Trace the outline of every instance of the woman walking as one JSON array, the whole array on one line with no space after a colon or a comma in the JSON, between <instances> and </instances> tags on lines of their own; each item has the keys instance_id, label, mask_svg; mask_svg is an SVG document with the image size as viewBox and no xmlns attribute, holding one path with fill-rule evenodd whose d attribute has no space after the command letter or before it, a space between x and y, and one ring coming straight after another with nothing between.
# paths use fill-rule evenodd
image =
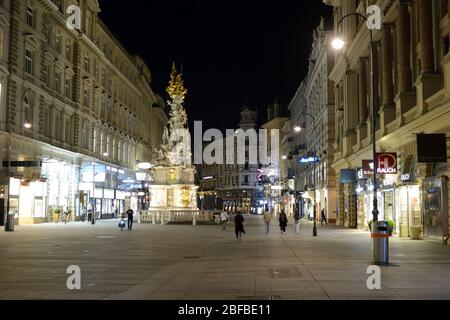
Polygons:
<instances>
[{"instance_id":1,"label":"woman walking","mask_svg":"<svg viewBox=\"0 0 450 320\"><path fill-rule=\"evenodd\" d=\"M283 235L286 231L286 227L287 227L288 220L284 210L283 209L279 217L279 223L281 232Z\"/></svg>"},{"instance_id":2,"label":"woman walking","mask_svg":"<svg viewBox=\"0 0 450 320\"><path fill-rule=\"evenodd\" d=\"M236 215L234 220L235 224L235 232L237 241L240 242L242 241L242 235L245 234L245 231L243 223L245 221L243 216L242 216L241 212L238 212Z\"/></svg>"}]
</instances>

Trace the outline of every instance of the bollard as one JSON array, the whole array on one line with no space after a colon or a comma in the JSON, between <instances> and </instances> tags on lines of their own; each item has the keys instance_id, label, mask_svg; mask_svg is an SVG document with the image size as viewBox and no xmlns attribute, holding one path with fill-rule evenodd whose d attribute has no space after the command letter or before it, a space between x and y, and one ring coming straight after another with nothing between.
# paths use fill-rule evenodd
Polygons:
<instances>
[{"instance_id":1,"label":"bollard","mask_svg":"<svg viewBox=\"0 0 450 320\"><path fill-rule=\"evenodd\" d=\"M156 213L154 212L151 213L152 217L152 224L155 225L156 223Z\"/></svg>"},{"instance_id":2,"label":"bollard","mask_svg":"<svg viewBox=\"0 0 450 320\"><path fill-rule=\"evenodd\" d=\"M193 226L196 226L196 214L194 213L192 214L193 222Z\"/></svg>"}]
</instances>

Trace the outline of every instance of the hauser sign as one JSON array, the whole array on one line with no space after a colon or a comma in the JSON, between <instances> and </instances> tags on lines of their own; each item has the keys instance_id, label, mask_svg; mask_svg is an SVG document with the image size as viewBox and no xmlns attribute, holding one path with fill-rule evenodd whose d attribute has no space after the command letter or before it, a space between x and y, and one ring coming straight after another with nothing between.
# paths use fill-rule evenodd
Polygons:
<instances>
[{"instance_id":1,"label":"hauser sign","mask_svg":"<svg viewBox=\"0 0 450 320\"><path fill-rule=\"evenodd\" d=\"M378 153L376 154L377 164L377 174L397 174L397 154L395 153Z\"/></svg>"}]
</instances>

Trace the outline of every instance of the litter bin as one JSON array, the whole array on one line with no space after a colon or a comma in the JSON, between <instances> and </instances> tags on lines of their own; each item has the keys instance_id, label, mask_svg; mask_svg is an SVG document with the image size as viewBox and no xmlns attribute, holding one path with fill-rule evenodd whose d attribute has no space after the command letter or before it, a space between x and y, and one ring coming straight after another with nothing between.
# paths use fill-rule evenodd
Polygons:
<instances>
[{"instance_id":1,"label":"litter bin","mask_svg":"<svg viewBox=\"0 0 450 320\"><path fill-rule=\"evenodd\" d=\"M389 265L389 224L385 221L376 222L372 228L372 254L373 264L376 265L386 266Z\"/></svg>"},{"instance_id":2,"label":"litter bin","mask_svg":"<svg viewBox=\"0 0 450 320\"><path fill-rule=\"evenodd\" d=\"M15 211L10 211L8 215L7 216L5 226L5 231L9 232L13 232L14 231L15 223L14 218L15 220Z\"/></svg>"}]
</instances>

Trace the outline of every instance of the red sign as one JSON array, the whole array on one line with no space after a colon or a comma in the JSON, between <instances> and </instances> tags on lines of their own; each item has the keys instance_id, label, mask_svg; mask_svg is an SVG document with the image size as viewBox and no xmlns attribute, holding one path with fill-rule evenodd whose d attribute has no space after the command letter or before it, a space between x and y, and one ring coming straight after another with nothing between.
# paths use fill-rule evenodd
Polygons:
<instances>
[{"instance_id":1,"label":"red sign","mask_svg":"<svg viewBox=\"0 0 450 320\"><path fill-rule=\"evenodd\" d=\"M376 154L377 164L377 174L397 174L397 154L395 153L378 153Z\"/></svg>"}]
</instances>

